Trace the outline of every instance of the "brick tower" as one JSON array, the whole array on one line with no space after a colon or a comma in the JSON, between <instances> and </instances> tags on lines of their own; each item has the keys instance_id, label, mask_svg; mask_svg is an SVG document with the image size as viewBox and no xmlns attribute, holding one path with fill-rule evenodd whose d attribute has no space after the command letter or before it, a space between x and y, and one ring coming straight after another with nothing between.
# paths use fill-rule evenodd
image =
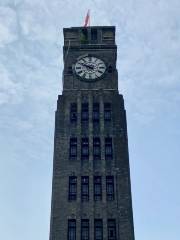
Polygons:
<instances>
[{"instance_id":1,"label":"brick tower","mask_svg":"<svg viewBox=\"0 0 180 240\"><path fill-rule=\"evenodd\" d=\"M64 29L64 46L63 50L64 56L63 87L62 95L58 96L55 126L54 151L51 215L50 240L134 240L134 234L132 208L130 176L128 150L127 128L123 97L118 91L118 75L116 67L117 51L117 47L115 43L115 27L101 26L103 27L73 27Z\"/></svg>"}]
</instances>

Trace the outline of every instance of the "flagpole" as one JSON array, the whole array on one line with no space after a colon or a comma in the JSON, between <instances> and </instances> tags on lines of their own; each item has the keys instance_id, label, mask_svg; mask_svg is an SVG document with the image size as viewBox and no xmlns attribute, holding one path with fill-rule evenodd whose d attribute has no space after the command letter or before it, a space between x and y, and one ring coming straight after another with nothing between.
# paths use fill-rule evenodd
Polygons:
<instances>
[{"instance_id":1,"label":"flagpole","mask_svg":"<svg viewBox=\"0 0 180 240\"><path fill-rule=\"evenodd\" d=\"M89 28L90 26L90 9L89 11Z\"/></svg>"},{"instance_id":2,"label":"flagpole","mask_svg":"<svg viewBox=\"0 0 180 240\"><path fill-rule=\"evenodd\" d=\"M90 26L90 11L89 8L87 14L85 18L84 27L86 27Z\"/></svg>"}]
</instances>

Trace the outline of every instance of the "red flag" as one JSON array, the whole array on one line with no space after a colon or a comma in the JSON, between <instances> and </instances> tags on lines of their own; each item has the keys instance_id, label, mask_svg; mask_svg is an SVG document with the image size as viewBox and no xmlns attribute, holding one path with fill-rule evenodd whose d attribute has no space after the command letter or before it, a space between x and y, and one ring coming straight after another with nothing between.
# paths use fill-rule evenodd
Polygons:
<instances>
[{"instance_id":1,"label":"red flag","mask_svg":"<svg viewBox=\"0 0 180 240\"><path fill-rule=\"evenodd\" d=\"M88 10L85 20L84 27L87 27L88 26L88 22L90 26L90 10Z\"/></svg>"}]
</instances>

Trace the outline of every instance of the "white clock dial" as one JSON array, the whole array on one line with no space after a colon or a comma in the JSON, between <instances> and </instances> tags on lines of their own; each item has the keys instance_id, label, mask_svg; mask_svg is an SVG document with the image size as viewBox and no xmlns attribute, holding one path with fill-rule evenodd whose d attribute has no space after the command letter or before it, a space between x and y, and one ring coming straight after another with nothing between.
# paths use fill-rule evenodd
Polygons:
<instances>
[{"instance_id":1,"label":"white clock dial","mask_svg":"<svg viewBox=\"0 0 180 240\"><path fill-rule=\"evenodd\" d=\"M106 66L104 62L100 59L97 58L93 56L85 56L87 57L83 57L78 60L75 65L75 71L77 75L86 80L94 80L102 76L106 70Z\"/></svg>"}]
</instances>

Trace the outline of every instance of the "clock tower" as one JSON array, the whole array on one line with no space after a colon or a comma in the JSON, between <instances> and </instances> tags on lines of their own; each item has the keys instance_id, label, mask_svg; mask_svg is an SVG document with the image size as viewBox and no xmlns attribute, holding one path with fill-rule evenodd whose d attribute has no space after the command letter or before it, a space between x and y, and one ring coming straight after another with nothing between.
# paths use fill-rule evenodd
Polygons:
<instances>
[{"instance_id":1,"label":"clock tower","mask_svg":"<svg viewBox=\"0 0 180 240\"><path fill-rule=\"evenodd\" d=\"M54 150L52 195L50 235L50 240L134 240L134 233L132 207L127 133L126 116L124 105L123 97L118 91L118 76L116 67L117 51L117 47L115 43L115 27L104 27L76 27L64 29L64 45L63 49L64 59L63 84L63 92L58 98L55 125Z\"/></svg>"}]
</instances>

